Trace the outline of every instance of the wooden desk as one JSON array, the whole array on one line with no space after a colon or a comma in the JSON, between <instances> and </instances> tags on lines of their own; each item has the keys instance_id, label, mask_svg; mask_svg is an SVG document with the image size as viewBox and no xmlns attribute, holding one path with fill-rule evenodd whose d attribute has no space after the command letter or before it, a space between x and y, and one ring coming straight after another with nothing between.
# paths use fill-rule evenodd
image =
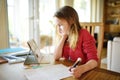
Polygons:
<instances>
[{"instance_id":1,"label":"wooden desk","mask_svg":"<svg viewBox=\"0 0 120 80\"><path fill-rule=\"evenodd\" d=\"M25 76L24 75L24 68L23 63L13 64L9 65L11 64L6 63L4 64L0 64L0 80L27 80ZM79 80L120 80L120 73L118 73L106 70L104 69L96 68L92 70L88 72L87 72L81 76ZM59 62L61 61L56 61L55 64L57 64L61 63L67 66L71 66L73 62L63 61ZM78 80L73 78L74 77L70 77L62 80Z\"/></svg>"}]
</instances>

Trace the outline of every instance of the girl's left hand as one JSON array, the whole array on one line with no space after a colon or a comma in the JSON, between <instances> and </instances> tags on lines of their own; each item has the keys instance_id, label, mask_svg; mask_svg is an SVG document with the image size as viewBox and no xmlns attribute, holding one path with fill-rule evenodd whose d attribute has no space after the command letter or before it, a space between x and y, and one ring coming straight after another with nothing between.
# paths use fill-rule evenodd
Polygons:
<instances>
[{"instance_id":1,"label":"girl's left hand","mask_svg":"<svg viewBox=\"0 0 120 80\"><path fill-rule=\"evenodd\" d=\"M79 78L83 73L84 71L84 67L82 66L78 66L78 67L71 69L71 71L73 75L75 78Z\"/></svg>"}]
</instances>

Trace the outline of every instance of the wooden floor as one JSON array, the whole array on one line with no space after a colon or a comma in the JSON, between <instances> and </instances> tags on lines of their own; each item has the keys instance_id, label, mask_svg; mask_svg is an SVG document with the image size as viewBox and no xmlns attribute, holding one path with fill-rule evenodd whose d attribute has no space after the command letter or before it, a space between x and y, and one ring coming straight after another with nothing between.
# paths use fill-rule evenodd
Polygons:
<instances>
[{"instance_id":1,"label":"wooden floor","mask_svg":"<svg viewBox=\"0 0 120 80\"><path fill-rule=\"evenodd\" d=\"M101 58L101 68L107 69L107 62L106 64L107 60L106 62L107 52L107 48L103 48Z\"/></svg>"}]
</instances>

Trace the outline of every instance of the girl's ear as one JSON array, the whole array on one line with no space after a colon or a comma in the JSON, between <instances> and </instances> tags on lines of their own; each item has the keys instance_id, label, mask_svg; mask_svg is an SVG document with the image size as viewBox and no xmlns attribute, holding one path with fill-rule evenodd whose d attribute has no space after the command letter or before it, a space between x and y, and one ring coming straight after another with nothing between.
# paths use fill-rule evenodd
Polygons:
<instances>
[{"instance_id":1,"label":"girl's ear","mask_svg":"<svg viewBox=\"0 0 120 80\"><path fill-rule=\"evenodd\" d=\"M68 23L69 23L70 27L71 26L74 24L74 20L70 19Z\"/></svg>"}]
</instances>

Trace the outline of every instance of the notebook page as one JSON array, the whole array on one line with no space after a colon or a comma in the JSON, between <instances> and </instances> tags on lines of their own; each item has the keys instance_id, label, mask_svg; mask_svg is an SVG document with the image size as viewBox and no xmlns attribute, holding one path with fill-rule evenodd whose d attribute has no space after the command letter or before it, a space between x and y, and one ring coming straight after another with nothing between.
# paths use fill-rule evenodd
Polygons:
<instances>
[{"instance_id":1,"label":"notebook page","mask_svg":"<svg viewBox=\"0 0 120 80\"><path fill-rule=\"evenodd\" d=\"M56 64L58 65L54 65L46 66L41 68L33 69L26 70L25 75L26 76L28 80L59 80L73 75L69 72L68 67L65 66L61 64Z\"/></svg>"}]
</instances>

